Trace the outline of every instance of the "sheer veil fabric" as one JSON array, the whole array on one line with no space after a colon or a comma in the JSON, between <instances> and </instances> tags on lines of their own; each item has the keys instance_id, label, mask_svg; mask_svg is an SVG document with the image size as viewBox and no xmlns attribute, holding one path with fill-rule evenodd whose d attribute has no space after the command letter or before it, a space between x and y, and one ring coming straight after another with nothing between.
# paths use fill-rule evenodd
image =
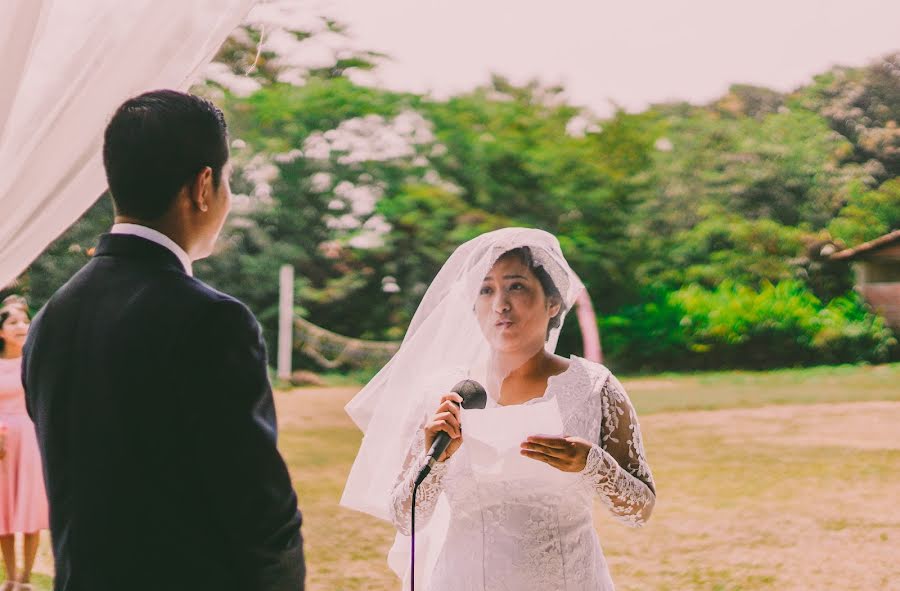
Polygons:
<instances>
[{"instance_id":1,"label":"sheer veil fabric","mask_svg":"<svg viewBox=\"0 0 900 591\"><path fill-rule=\"evenodd\" d=\"M583 286L564 258L558 240L546 231L522 228L507 228L479 236L457 248L431 283L416 312L399 350L389 362L345 408L365 436L347 481L341 502L345 506L388 521L391 491L411 444L424 419L437 405L440 397L462 379L472 378L486 386L490 397L496 377L491 377L491 349L482 334L474 312L475 300L484 277L502 254L518 247L529 247L535 261L547 271L560 291L567 310L571 309ZM449 507L442 501L427 526L417 532L417 580L427 589L427 575L442 547L449 520ZM390 566L403 579L407 579L409 539L399 533L389 557ZM564 320L564 313L558 328L552 329L544 348L554 353Z\"/></svg>"}]
</instances>

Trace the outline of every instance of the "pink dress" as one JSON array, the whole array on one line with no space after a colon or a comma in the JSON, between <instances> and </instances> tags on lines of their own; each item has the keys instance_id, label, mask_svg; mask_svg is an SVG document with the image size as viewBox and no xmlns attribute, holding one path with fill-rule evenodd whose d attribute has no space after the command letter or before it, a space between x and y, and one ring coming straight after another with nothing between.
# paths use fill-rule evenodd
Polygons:
<instances>
[{"instance_id":1,"label":"pink dress","mask_svg":"<svg viewBox=\"0 0 900 591\"><path fill-rule=\"evenodd\" d=\"M5 431L5 457L0 460L0 536L15 533L30 533L48 528L48 508L42 472L42 466L34 426L26 411L24 389L21 382L21 358L13 359L0 358L0 438Z\"/></svg>"}]
</instances>

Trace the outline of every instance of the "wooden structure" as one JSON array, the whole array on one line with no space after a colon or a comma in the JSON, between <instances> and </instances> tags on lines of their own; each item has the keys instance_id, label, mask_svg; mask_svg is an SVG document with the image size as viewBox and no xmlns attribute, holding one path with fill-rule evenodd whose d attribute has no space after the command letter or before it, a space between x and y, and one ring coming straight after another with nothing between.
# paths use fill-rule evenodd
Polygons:
<instances>
[{"instance_id":1,"label":"wooden structure","mask_svg":"<svg viewBox=\"0 0 900 591\"><path fill-rule=\"evenodd\" d=\"M895 230L887 234L855 247L836 252L829 257L830 260L852 262L856 276L856 288L870 305L880 314L884 316L888 324L896 331L900 332L900 230Z\"/></svg>"}]
</instances>

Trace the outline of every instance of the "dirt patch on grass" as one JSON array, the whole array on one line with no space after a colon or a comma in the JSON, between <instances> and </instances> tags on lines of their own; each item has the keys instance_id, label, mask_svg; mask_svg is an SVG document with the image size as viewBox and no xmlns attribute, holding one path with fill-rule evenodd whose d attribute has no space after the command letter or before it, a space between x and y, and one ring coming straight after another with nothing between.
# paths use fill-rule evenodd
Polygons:
<instances>
[{"instance_id":1,"label":"dirt patch on grass","mask_svg":"<svg viewBox=\"0 0 900 591\"><path fill-rule=\"evenodd\" d=\"M900 589L900 571L896 559L900 532L900 444L900 402L849 403L658 414L642 419L650 462L657 480L659 497L654 516L643 530L628 530L613 522L603 511L598 511L597 524L618 589L780 590Z\"/></svg>"},{"instance_id":2,"label":"dirt patch on grass","mask_svg":"<svg viewBox=\"0 0 900 591\"><path fill-rule=\"evenodd\" d=\"M641 421L665 424L683 422L693 429L703 429L710 435L720 437L730 445L765 444L785 446L834 446L844 448L875 450L900 450L900 402L872 402L771 406L753 409L739 409L719 411L699 411L676 413L666 413L662 416L651 416Z\"/></svg>"},{"instance_id":3,"label":"dirt patch on grass","mask_svg":"<svg viewBox=\"0 0 900 591\"><path fill-rule=\"evenodd\" d=\"M276 394L278 419L280 429L305 428L321 429L326 428L344 428L351 424L343 407L361 388L347 388L302 388Z\"/></svg>"}]
</instances>

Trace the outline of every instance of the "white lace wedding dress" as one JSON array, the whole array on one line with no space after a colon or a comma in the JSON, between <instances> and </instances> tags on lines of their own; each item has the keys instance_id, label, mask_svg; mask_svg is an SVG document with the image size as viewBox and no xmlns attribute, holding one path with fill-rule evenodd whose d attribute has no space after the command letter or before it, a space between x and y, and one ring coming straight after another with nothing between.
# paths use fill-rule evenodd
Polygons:
<instances>
[{"instance_id":1,"label":"white lace wedding dress","mask_svg":"<svg viewBox=\"0 0 900 591\"><path fill-rule=\"evenodd\" d=\"M640 527L649 516L656 498L651 472L646 461L637 416L620 382L603 366L572 355L570 368L550 379L544 396L526 404L557 398L566 434L595 442L584 469L570 485L559 490L541 491L529 486L527 481L480 482L475 478L467 459L465 442L448 461L438 464L418 490L416 508L417 529L428 523L441 493L445 494L452 513L447 537L430 578L429 591L610 591L614 588L592 519L593 499L596 494L618 520L632 527ZM400 532L409 536L413 482L424 459L424 435L419 430L392 494L391 519Z\"/></svg>"}]
</instances>

